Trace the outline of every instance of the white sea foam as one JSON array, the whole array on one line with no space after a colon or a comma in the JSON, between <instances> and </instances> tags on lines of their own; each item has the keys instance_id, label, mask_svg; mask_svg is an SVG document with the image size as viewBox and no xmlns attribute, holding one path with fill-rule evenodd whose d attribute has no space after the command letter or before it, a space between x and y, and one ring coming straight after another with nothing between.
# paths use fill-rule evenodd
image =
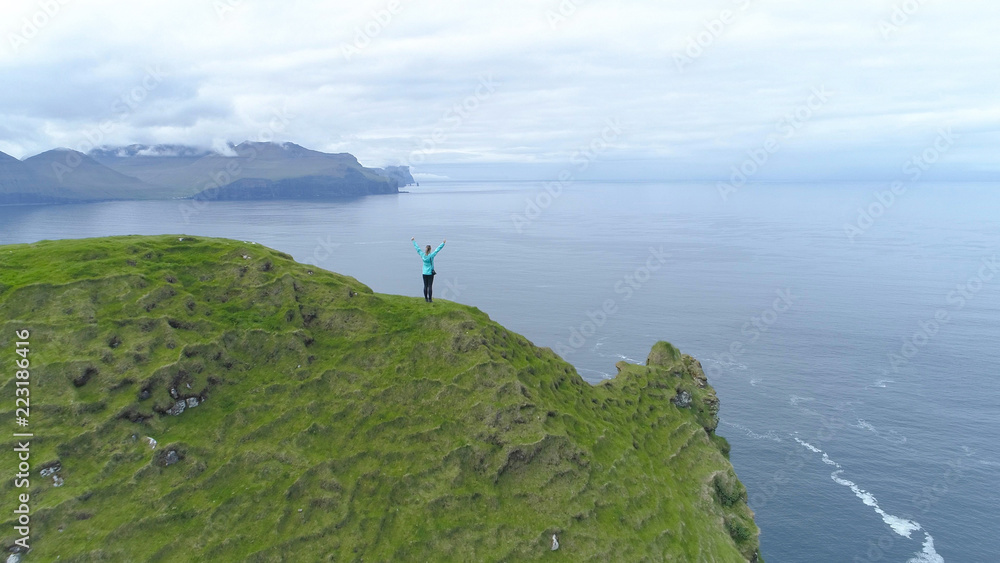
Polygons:
<instances>
[{"instance_id":1,"label":"white sea foam","mask_svg":"<svg viewBox=\"0 0 1000 563\"><path fill-rule=\"evenodd\" d=\"M907 441L906 437L901 435L896 430L889 430L884 433L881 432L865 420L859 418L856 425L851 425L856 428L867 430L886 441L897 444L903 444Z\"/></svg>"},{"instance_id":2,"label":"white sea foam","mask_svg":"<svg viewBox=\"0 0 1000 563\"><path fill-rule=\"evenodd\" d=\"M866 389L875 388L886 388L888 383L894 383L894 380L888 379L878 379L872 384L866 386Z\"/></svg>"},{"instance_id":3,"label":"white sea foam","mask_svg":"<svg viewBox=\"0 0 1000 563\"><path fill-rule=\"evenodd\" d=\"M903 537L910 538L913 531L920 530L921 527L919 523L902 518L886 513L879 505L874 495L860 488L854 483L839 476L845 470L839 469L830 475L832 479L839 484L849 487L854 493L865 505L873 508L882 518L884 522L892 528L894 532Z\"/></svg>"},{"instance_id":4,"label":"white sea foam","mask_svg":"<svg viewBox=\"0 0 1000 563\"><path fill-rule=\"evenodd\" d=\"M577 371L582 374L585 373L594 375L602 379L612 379L614 376L608 373L601 371L591 369L583 368L578 368Z\"/></svg>"},{"instance_id":5,"label":"white sea foam","mask_svg":"<svg viewBox=\"0 0 1000 563\"><path fill-rule=\"evenodd\" d=\"M790 405L797 406L799 402L808 402L816 400L811 397L803 397L794 395L789 398Z\"/></svg>"},{"instance_id":6,"label":"white sea foam","mask_svg":"<svg viewBox=\"0 0 1000 563\"><path fill-rule=\"evenodd\" d=\"M875 496L869 492L862 489L853 482L841 477L844 472L839 463L829 458L827 454L818 448L796 437L796 441L811 451L822 454L822 461L837 468L831 475L831 479L835 482L850 489L865 505L871 507L893 531L899 535L910 539L912 532L923 529L919 523L887 513L879 505ZM933 549L933 542L932 538L924 543L924 556L937 556ZM937 563L938 559L925 559L921 560L914 560L920 563L924 561ZM928 538L931 536L925 532Z\"/></svg>"},{"instance_id":7,"label":"white sea foam","mask_svg":"<svg viewBox=\"0 0 1000 563\"><path fill-rule=\"evenodd\" d=\"M638 360L619 353L603 353L598 350L599 344L596 344L590 348L599 356L603 358L614 358L618 361L624 361L633 364L645 365L645 360Z\"/></svg>"},{"instance_id":8,"label":"white sea foam","mask_svg":"<svg viewBox=\"0 0 1000 563\"><path fill-rule=\"evenodd\" d=\"M710 363L718 365L728 369L735 370L744 371L748 369L746 365L738 362L722 361L715 359L710 358L706 358L701 361L704 363Z\"/></svg>"},{"instance_id":9,"label":"white sea foam","mask_svg":"<svg viewBox=\"0 0 1000 563\"><path fill-rule=\"evenodd\" d=\"M856 425L853 425L854 427L862 429L866 429L874 433L878 433L876 429L869 423L863 419L858 419Z\"/></svg>"},{"instance_id":10,"label":"white sea foam","mask_svg":"<svg viewBox=\"0 0 1000 563\"><path fill-rule=\"evenodd\" d=\"M925 539L922 552L916 554L906 562L908 563L944 563L944 559L936 551L934 547L933 537L925 532Z\"/></svg>"},{"instance_id":11,"label":"white sea foam","mask_svg":"<svg viewBox=\"0 0 1000 563\"><path fill-rule=\"evenodd\" d=\"M752 386L756 386L761 380L762 379L756 378L752 378L750 381L750 385Z\"/></svg>"},{"instance_id":12,"label":"white sea foam","mask_svg":"<svg viewBox=\"0 0 1000 563\"><path fill-rule=\"evenodd\" d=\"M811 451L815 453L823 453L821 450L810 444L802 440L795 436L795 440L802 445Z\"/></svg>"},{"instance_id":13,"label":"white sea foam","mask_svg":"<svg viewBox=\"0 0 1000 563\"><path fill-rule=\"evenodd\" d=\"M766 434L760 434L742 425L736 423L732 423L725 420L720 420L720 424L733 427L745 433L749 437L756 440L769 440L777 442L782 442L782 439L773 430L769 430Z\"/></svg>"},{"instance_id":14,"label":"white sea foam","mask_svg":"<svg viewBox=\"0 0 1000 563\"><path fill-rule=\"evenodd\" d=\"M822 458L822 460L825 464L833 466L840 468L840 464L830 459L826 453L823 453Z\"/></svg>"}]
</instances>

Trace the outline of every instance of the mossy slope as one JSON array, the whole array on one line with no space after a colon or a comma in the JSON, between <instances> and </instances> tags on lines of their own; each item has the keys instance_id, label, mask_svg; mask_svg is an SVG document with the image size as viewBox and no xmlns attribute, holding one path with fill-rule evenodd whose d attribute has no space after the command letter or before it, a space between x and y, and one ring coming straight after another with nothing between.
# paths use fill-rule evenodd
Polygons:
<instances>
[{"instance_id":1,"label":"mossy slope","mask_svg":"<svg viewBox=\"0 0 1000 563\"><path fill-rule=\"evenodd\" d=\"M12 363L16 329L31 329L32 547L24 561L64 561L741 561L757 559L758 531L729 461L725 440L715 435L717 401L698 363L664 342L653 347L647 366L619 363L617 378L591 387L560 357L501 327L475 308L442 301L376 294L356 280L294 262L288 255L250 243L178 235L61 241L0 247L0 353ZM4 509L3 543L12 546L14 484L6 478L0 486ZM14 371L7 369L0 423L13 429ZM59 461L62 487L37 474L41 466ZM192 398L200 404L175 415L177 402ZM14 455L0 458L4 473L14 474ZM555 533L561 548L549 550ZM159 443L151 450L146 435Z\"/></svg>"}]
</instances>

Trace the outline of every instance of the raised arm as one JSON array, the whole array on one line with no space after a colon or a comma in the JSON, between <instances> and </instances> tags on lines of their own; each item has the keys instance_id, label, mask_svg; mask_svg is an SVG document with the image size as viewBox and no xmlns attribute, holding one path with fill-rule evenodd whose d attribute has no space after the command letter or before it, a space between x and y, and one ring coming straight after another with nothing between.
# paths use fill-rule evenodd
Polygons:
<instances>
[{"instance_id":1,"label":"raised arm","mask_svg":"<svg viewBox=\"0 0 1000 563\"><path fill-rule=\"evenodd\" d=\"M430 256L433 258L438 252L442 250L445 245L446 240L445 242L443 242L432 252Z\"/></svg>"},{"instance_id":2,"label":"raised arm","mask_svg":"<svg viewBox=\"0 0 1000 563\"><path fill-rule=\"evenodd\" d=\"M412 242L414 247L418 253L419 255L423 256L423 252L415 241L415 238L411 238L411 242Z\"/></svg>"}]
</instances>

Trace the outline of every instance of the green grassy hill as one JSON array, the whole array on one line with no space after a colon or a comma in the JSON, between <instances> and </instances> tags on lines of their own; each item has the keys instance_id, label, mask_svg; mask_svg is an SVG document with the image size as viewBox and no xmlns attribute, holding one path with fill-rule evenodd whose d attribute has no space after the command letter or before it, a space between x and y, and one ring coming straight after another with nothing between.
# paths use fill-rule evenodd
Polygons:
<instances>
[{"instance_id":1,"label":"green grassy hill","mask_svg":"<svg viewBox=\"0 0 1000 563\"><path fill-rule=\"evenodd\" d=\"M477 309L443 301L376 294L356 280L294 262L288 255L251 243L179 236L96 238L0 247L0 357L5 367L0 422L7 431L0 462L4 475L14 476L15 330L31 330L31 489L15 489L11 478L0 481L3 546L12 546L16 494L31 492L31 548L23 562L144 561L757 561L759 533L727 456L728 444L714 433L718 402L697 361L662 342L654 345L647 366L619 363L617 378L591 387L561 358L498 325ZM54 476L39 470L58 466ZM553 533L561 546L551 551Z\"/></svg>"}]
</instances>

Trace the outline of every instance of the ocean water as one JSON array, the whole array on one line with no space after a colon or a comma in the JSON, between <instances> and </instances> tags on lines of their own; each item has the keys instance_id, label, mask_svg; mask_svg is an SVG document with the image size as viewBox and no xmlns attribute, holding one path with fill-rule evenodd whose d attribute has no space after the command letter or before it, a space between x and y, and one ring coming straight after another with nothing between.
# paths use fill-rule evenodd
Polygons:
<instances>
[{"instance_id":1,"label":"ocean water","mask_svg":"<svg viewBox=\"0 0 1000 563\"><path fill-rule=\"evenodd\" d=\"M667 340L701 360L722 401L720 433L732 443L731 457L761 526L763 555L769 562L916 561L988 562L1000 560L1000 302L1000 192L995 185L910 185L904 193L887 196L888 184L750 185L724 199L712 185L576 183L553 193L542 183L437 182L409 188L410 193L325 203L279 202L124 202L83 205L0 207L0 244L123 234L189 234L255 241L289 253L298 260L356 277L378 292L421 295L420 263L409 240L414 235L421 245L449 241L436 260L435 296L476 306L507 327L559 352L590 382L612 377L618 361L643 362L654 341Z\"/></svg>"}]
</instances>

